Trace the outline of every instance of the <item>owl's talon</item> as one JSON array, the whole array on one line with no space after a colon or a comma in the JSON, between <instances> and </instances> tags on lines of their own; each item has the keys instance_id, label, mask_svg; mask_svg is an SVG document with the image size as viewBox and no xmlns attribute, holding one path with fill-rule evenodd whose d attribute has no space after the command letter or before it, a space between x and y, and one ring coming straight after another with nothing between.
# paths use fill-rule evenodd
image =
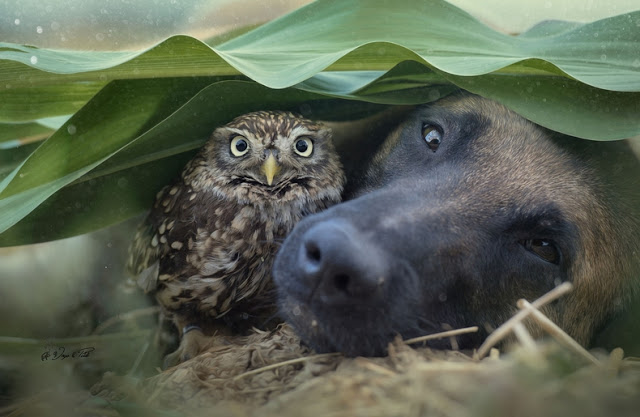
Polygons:
<instances>
[{"instance_id":1,"label":"owl's talon","mask_svg":"<svg viewBox=\"0 0 640 417\"><path fill-rule=\"evenodd\" d=\"M202 332L202 330L199 326L195 325L186 325L188 326L184 326L182 330L182 334L184 335L189 332L195 330Z\"/></svg>"},{"instance_id":2,"label":"owl's talon","mask_svg":"<svg viewBox=\"0 0 640 417\"><path fill-rule=\"evenodd\" d=\"M205 335L199 326L191 325L183 326L183 336L178 349L174 352L165 356L163 365L163 369L175 366L196 356L204 350L211 344L212 338L213 337Z\"/></svg>"}]
</instances>

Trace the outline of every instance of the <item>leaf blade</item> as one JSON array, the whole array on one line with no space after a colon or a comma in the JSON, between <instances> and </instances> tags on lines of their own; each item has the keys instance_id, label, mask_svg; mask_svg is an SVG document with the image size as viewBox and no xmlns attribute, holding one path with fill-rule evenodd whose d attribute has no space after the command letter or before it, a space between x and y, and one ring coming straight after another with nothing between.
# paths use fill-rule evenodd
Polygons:
<instances>
[{"instance_id":1,"label":"leaf blade","mask_svg":"<svg viewBox=\"0 0 640 417\"><path fill-rule=\"evenodd\" d=\"M516 63L532 59L548 62L573 78L597 88L619 91L640 91L640 64L636 64L640 51L640 31L632 30L640 16L640 11L612 17L587 24L564 25L562 30L538 31L529 36L513 37L494 31L456 7L442 0L423 1L399 0L392 3L382 0L369 0L366 4L355 0L326 0L313 3L213 48L195 39L176 35L142 52L87 52L55 51L5 43L0 53L0 85L6 82L15 87L83 81L105 82L120 78L135 78L189 76L233 76L241 74L271 88L285 88L301 82L326 69L337 70L389 69L403 60L413 59L450 74L460 76L477 76L497 71ZM387 31L379 31L378 27L388 27Z\"/></svg>"}]
</instances>

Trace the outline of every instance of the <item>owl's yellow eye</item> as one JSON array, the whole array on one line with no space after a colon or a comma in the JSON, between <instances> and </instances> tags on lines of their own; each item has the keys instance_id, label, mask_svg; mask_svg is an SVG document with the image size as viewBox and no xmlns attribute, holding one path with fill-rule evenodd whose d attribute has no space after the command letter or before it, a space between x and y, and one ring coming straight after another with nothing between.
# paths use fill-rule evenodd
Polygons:
<instances>
[{"instance_id":1,"label":"owl's yellow eye","mask_svg":"<svg viewBox=\"0 0 640 417\"><path fill-rule=\"evenodd\" d=\"M247 139L242 136L236 136L231 140L230 149L232 154L237 157L241 157L247 153L249 149L249 145Z\"/></svg>"},{"instance_id":2,"label":"owl's yellow eye","mask_svg":"<svg viewBox=\"0 0 640 417\"><path fill-rule=\"evenodd\" d=\"M313 143L311 139L307 138L300 138L295 142L294 147L294 151L299 155L304 157L308 157L312 154L313 148Z\"/></svg>"}]
</instances>

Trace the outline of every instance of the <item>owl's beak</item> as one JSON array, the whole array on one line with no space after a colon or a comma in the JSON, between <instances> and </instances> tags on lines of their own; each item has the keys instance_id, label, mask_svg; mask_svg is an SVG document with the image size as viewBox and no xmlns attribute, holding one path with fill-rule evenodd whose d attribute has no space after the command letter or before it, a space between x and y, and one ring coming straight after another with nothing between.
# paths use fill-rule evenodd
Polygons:
<instances>
[{"instance_id":1,"label":"owl's beak","mask_svg":"<svg viewBox=\"0 0 640 417\"><path fill-rule=\"evenodd\" d=\"M272 152L269 155L261 167L261 171L265 174L267 181L268 185L271 186L274 178L280 170L281 168Z\"/></svg>"}]
</instances>

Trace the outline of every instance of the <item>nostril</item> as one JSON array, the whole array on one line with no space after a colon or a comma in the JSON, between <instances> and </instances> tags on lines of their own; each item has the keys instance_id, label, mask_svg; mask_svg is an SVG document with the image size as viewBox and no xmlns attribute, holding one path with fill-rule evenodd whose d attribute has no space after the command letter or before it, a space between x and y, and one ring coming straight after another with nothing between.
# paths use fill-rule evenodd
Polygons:
<instances>
[{"instance_id":1,"label":"nostril","mask_svg":"<svg viewBox=\"0 0 640 417\"><path fill-rule=\"evenodd\" d=\"M336 274L333 278L333 283L335 288L340 291L346 293L348 292L349 281L350 279L348 275L344 274Z\"/></svg>"},{"instance_id":2,"label":"nostril","mask_svg":"<svg viewBox=\"0 0 640 417\"><path fill-rule=\"evenodd\" d=\"M314 263L320 263L322 256L321 252L317 245L313 242L306 242L305 245L306 252L308 260L312 261Z\"/></svg>"}]
</instances>

